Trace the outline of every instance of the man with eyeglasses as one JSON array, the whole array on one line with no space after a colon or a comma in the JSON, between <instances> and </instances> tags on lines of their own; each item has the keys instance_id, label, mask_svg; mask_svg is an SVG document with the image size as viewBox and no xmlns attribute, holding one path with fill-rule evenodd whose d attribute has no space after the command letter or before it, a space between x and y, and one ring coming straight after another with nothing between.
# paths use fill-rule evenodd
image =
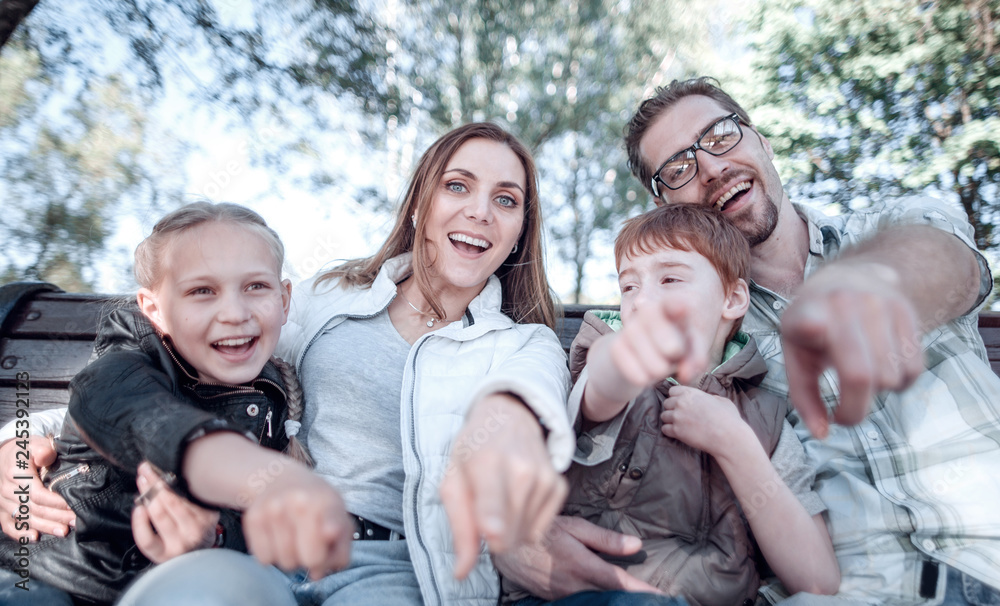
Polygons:
<instances>
[{"instance_id":1,"label":"man with eyeglasses","mask_svg":"<svg viewBox=\"0 0 1000 606\"><path fill-rule=\"evenodd\" d=\"M762 386L789 399L795 406L789 417L817 470L816 488L828 507L828 522L843 577L839 598L797 595L795 603L893 603L1000 604L1000 423L1000 380L989 368L976 317L993 284L986 260L976 251L968 222L944 202L925 197L908 198L833 217L790 201L772 162L774 151L737 102L706 78L673 83L642 103L625 131L631 169L660 204L697 204L719 208L751 242L751 308L742 328L754 334L770 370ZM496 559L501 572L556 597L582 588L647 590L636 579L594 557L588 550L620 556L635 549L629 538L558 520L544 544L513 557ZM780 594L765 588L762 595L777 600Z\"/></svg>"}]
</instances>

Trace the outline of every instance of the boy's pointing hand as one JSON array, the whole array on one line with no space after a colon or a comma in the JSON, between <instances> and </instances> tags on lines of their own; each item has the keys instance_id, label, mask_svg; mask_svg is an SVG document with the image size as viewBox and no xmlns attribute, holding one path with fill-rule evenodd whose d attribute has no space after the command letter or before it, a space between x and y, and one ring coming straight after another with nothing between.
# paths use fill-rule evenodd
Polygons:
<instances>
[{"instance_id":1,"label":"boy's pointing hand","mask_svg":"<svg viewBox=\"0 0 1000 606\"><path fill-rule=\"evenodd\" d=\"M682 384L692 381L703 372L707 364L708 342L704 335L695 334L688 321L688 310L684 305L674 301L661 300L636 310L635 314L618 335L611 347L612 361L626 379L635 386L644 388L674 375Z\"/></svg>"}]
</instances>

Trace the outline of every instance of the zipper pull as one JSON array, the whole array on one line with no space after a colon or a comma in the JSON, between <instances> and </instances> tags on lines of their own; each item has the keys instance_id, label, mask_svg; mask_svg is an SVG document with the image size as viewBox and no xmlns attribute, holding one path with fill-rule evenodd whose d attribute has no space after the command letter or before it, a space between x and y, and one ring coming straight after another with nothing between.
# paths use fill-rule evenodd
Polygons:
<instances>
[{"instance_id":1,"label":"zipper pull","mask_svg":"<svg viewBox=\"0 0 1000 606\"><path fill-rule=\"evenodd\" d=\"M269 438L272 437L272 409L269 408L265 420L267 427L267 435Z\"/></svg>"}]
</instances>

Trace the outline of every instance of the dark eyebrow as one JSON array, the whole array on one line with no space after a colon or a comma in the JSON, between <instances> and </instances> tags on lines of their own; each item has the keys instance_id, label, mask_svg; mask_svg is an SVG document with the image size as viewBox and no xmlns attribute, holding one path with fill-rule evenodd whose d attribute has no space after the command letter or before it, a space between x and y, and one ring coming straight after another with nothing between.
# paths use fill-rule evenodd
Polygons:
<instances>
[{"instance_id":1,"label":"dark eyebrow","mask_svg":"<svg viewBox=\"0 0 1000 606\"><path fill-rule=\"evenodd\" d=\"M462 168L450 168L445 171L445 175L449 172L457 172L466 177L474 181L478 181L478 177L474 173ZM524 188L517 183L510 181L502 181L497 184L501 187L510 188L515 188L519 190L524 194Z\"/></svg>"},{"instance_id":2,"label":"dark eyebrow","mask_svg":"<svg viewBox=\"0 0 1000 606\"><path fill-rule=\"evenodd\" d=\"M697 141L702 137L708 134L709 130L713 128L719 122L731 116L731 113L715 118L695 134L693 141ZM668 160L685 151L690 149L695 144L693 143L687 147L680 150L668 157Z\"/></svg>"}]
</instances>

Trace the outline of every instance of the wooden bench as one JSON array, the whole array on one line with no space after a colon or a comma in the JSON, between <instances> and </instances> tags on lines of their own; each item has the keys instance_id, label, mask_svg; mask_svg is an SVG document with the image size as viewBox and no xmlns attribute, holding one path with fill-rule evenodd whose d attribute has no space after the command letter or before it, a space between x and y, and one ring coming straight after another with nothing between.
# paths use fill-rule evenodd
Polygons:
<instances>
[{"instance_id":1,"label":"wooden bench","mask_svg":"<svg viewBox=\"0 0 1000 606\"><path fill-rule=\"evenodd\" d=\"M19 377L28 377L30 412L64 406L68 403L68 382L89 360L98 322L103 310L115 300L114 296L66 293L49 284L20 282L0 286L0 424L4 424L15 416ZM985 312L979 316L979 330L985 342L993 371L1000 374L1000 312ZM556 328L564 349L568 349L579 328L584 313L590 309L617 309L613 306L565 305Z\"/></svg>"}]
</instances>

